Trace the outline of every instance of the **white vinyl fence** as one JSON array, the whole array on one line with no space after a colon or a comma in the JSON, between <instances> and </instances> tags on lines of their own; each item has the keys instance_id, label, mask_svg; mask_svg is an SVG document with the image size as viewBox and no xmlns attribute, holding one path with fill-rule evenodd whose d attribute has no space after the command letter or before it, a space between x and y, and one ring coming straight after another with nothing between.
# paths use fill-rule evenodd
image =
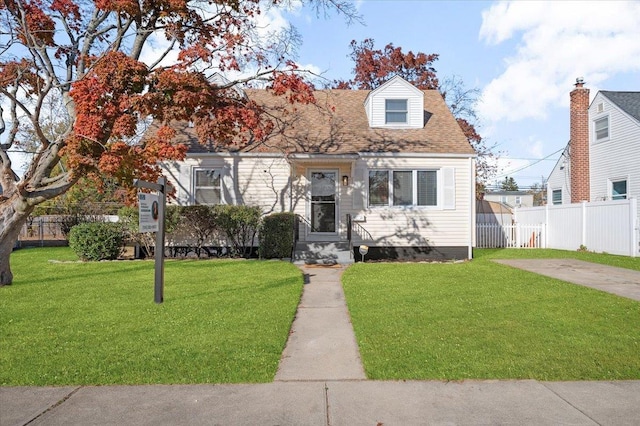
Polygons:
<instances>
[{"instance_id":1,"label":"white vinyl fence","mask_svg":"<svg viewBox=\"0 0 640 426\"><path fill-rule=\"evenodd\" d=\"M477 247L486 248L544 248L544 224L531 225L523 224L478 223L476 226L476 243Z\"/></svg>"},{"instance_id":2,"label":"white vinyl fence","mask_svg":"<svg viewBox=\"0 0 640 426\"><path fill-rule=\"evenodd\" d=\"M514 219L517 224L540 224L544 226L542 247L569 250L575 250L582 248L591 251L630 256L634 257L640 255L637 200L633 199L623 200L578 203L514 209Z\"/></svg>"}]
</instances>

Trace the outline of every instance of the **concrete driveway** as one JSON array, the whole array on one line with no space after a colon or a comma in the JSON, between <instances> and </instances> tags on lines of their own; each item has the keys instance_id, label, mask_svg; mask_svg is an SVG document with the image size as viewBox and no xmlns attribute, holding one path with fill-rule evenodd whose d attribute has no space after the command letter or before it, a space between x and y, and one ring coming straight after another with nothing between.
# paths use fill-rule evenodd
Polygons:
<instances>
[{"instance_id":1,"label":"concrete driveway","mask_svg":"<svg viewBox=\"0 0 640 426\"><path fill-rule=\"evenodd\" d=\"M640 302L640 271L631 270L571 259L496 259L495 262L565 281L589 287L635 300Z\"/></svg>"}]
</instances>

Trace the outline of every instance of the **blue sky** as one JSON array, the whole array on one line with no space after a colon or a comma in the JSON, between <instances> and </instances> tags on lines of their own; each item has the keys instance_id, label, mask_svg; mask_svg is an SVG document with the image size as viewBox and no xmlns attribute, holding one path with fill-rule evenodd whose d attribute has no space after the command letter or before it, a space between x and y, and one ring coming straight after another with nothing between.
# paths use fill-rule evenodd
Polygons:
<instances>
[{"instance_id":1,"label":"blue sky","mask_svg":"<svg viewBox=\"0 0 640 426\"><path fill-rule=\"evenodd\" d=\"M298 51L297 61L301 67L322 75L330 80L351 78L354 65L348 57L350 42L373 38L378 49L389 43L408 51L440 54L434 65L440 80L454 76L461 78L467 88L479 88L481 95L477 108L480 120L477 130L500 155L497 182L511 175L521 187L527 187L547 177L569 139L569 94L577 77L583 77L593 97L600 90L640 91L640 1L529 1L507 2L475 1L367 0L353 1L364 21L347 26L343 17L335 14L317 17L313 11L300 7L300 0L291 0L290 10L272 9L258 18L265 35L293 24L301 34L303 42ZM155 62L157 52L162 51L167 42L163 36L157 36L143 54L150 57L149 63ZM164 61L175 60L176 51Z\"/></svg>"},{"instance_id":2,"label":"blue sky","mask_svg":"<svg viewBox=\"0 0 640 426\"><path fill-rule=\"evenodd\" d=\"M577 77L583 77L593 97L598 90L640 91L640 2L559 1L555 2L529 1L523 2L362 0L355 3L365 23L348 25L337 15L318 19L312 11L301 8L283 16L298 29L304 39L297 60L302 67L321 73L330 80L351 78L354 63L348 58L350 41L373 38L378 49L390 42L406 51L440 54L439 60L434 64L440 79L455 75L461 78L466 86L481 89L481 99L477 106L481 119L479 131L500 153L498 181L506 175L513 176L521 187L526 187L548 176L569 138L568 106L569 94Z\"/></svg>"}]
</instances>

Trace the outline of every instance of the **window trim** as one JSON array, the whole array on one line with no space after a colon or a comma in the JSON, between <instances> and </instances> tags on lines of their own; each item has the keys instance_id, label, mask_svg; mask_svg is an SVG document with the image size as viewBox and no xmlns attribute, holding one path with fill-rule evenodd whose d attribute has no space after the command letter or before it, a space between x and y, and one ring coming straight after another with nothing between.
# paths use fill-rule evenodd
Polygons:
<instances>
[{"instance_id":1,"label":"window trim","mask_svg":"<svg viewBox=\"0 0 640 426\"><path fill-rule=\"evenodd\" d=\"M608 114L607 115L599 116L593 120L593 139L595 143L604 142L610 140L611 134L611 127L610 118ZM605 119L607 124L606 127L607 135L600 138L598 136L597 123L604 121ZM604 129L599 129L602 130Z\"/></svg>"},{"instance_id":2,"label":"window trim","mask_svg":"<svg viewBox=\"0 0 640 426\"><path fill-rule=\"evenodd\" d=\"M444 183L441 168L417 168L413 169L409 168L393 169L384 168L378 169L373 168L367 170L367 186L366 190L367 198L367 207L370 209L384 208L405 209L421 209L430 210L437 209L439 210L444 209L443 187ZM412 184L412 203L405 205L394 204L394 184L393 174L396 172L412 172L411 180ZM436 181L436 204L424 205L418 205L418 176L419 172L434 172ZM387 194L387 204L371 204L370 172L386 172L388 189Z\"/></svg>"},{"instance_id":3,"label":"window trim","mask_svg":"<svg viewBox=\"0 0 640 426\"><path fill-rule=\"evenodd\" d=\"M384 98L384 121L385 125L390 126L400 126L409 124L409 98ZM390 109L388 105L389 101L404 101L405 105L405 109ZM402 113L404 114L404 121L389 121L388 116L389 113L397 114Z\"/></svg>"},{"instance_id":4,"label":"window trim","mask_svg":"<svg viewBox=\"0 0 640 426\"><path fill-rule=\"evenodd\" d=\"M210 167L198 167L192 169L192 186L193 190L192 195L192 205L204 205L211 206L216 205L225 204L223 185L223 174L224 168L221 166L212 166ZM197 200L197 196L196 194L197 190L202 188L213 189L219 189L219 203L215 204L209 204L199 203ZM197 173L203 171L214 171L219 173L219 185L217 188L214 186L199 186L197 183Z\"/></svg>"},{"instance_id":5,"label":"window trim","mask_svg":"<svg viewBox=\"0 0 640 426\"><path fill-rule=\"evenodd\" d=\"M623 178L609 179L609 196L611 200L625 200L629 198L629 178ZM613 191L614 189L614 185L621 182L625 182L625 193L623 194L614 195Z\"/></svg>"}]
</instances>

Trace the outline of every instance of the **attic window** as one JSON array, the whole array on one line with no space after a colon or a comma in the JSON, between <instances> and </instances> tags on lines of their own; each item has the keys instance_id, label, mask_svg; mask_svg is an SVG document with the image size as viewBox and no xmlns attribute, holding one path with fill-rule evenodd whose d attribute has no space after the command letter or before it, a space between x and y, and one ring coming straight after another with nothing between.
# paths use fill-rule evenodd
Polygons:
<instances>
[{"instance_id":1,"label":"attic window","mask_svg":"<svg viewBox=\"0 0 640 426\"><path fill-rule=\"evenodd\" d=\"M595 120L595 131L596 141L604 140L609 138L609 124L608 115L599 119Z\"/></svg>"},{"instance_id":2,"label":"attic window","mask_svg":"<svg viewBox=\"0 0 640 426\"><path fill-rule=\"evenodd\" d=\"M407 117L407 99L385 99L385 123L388 124L405 124L408 122Z\"/></svg>"}]
</instances>

